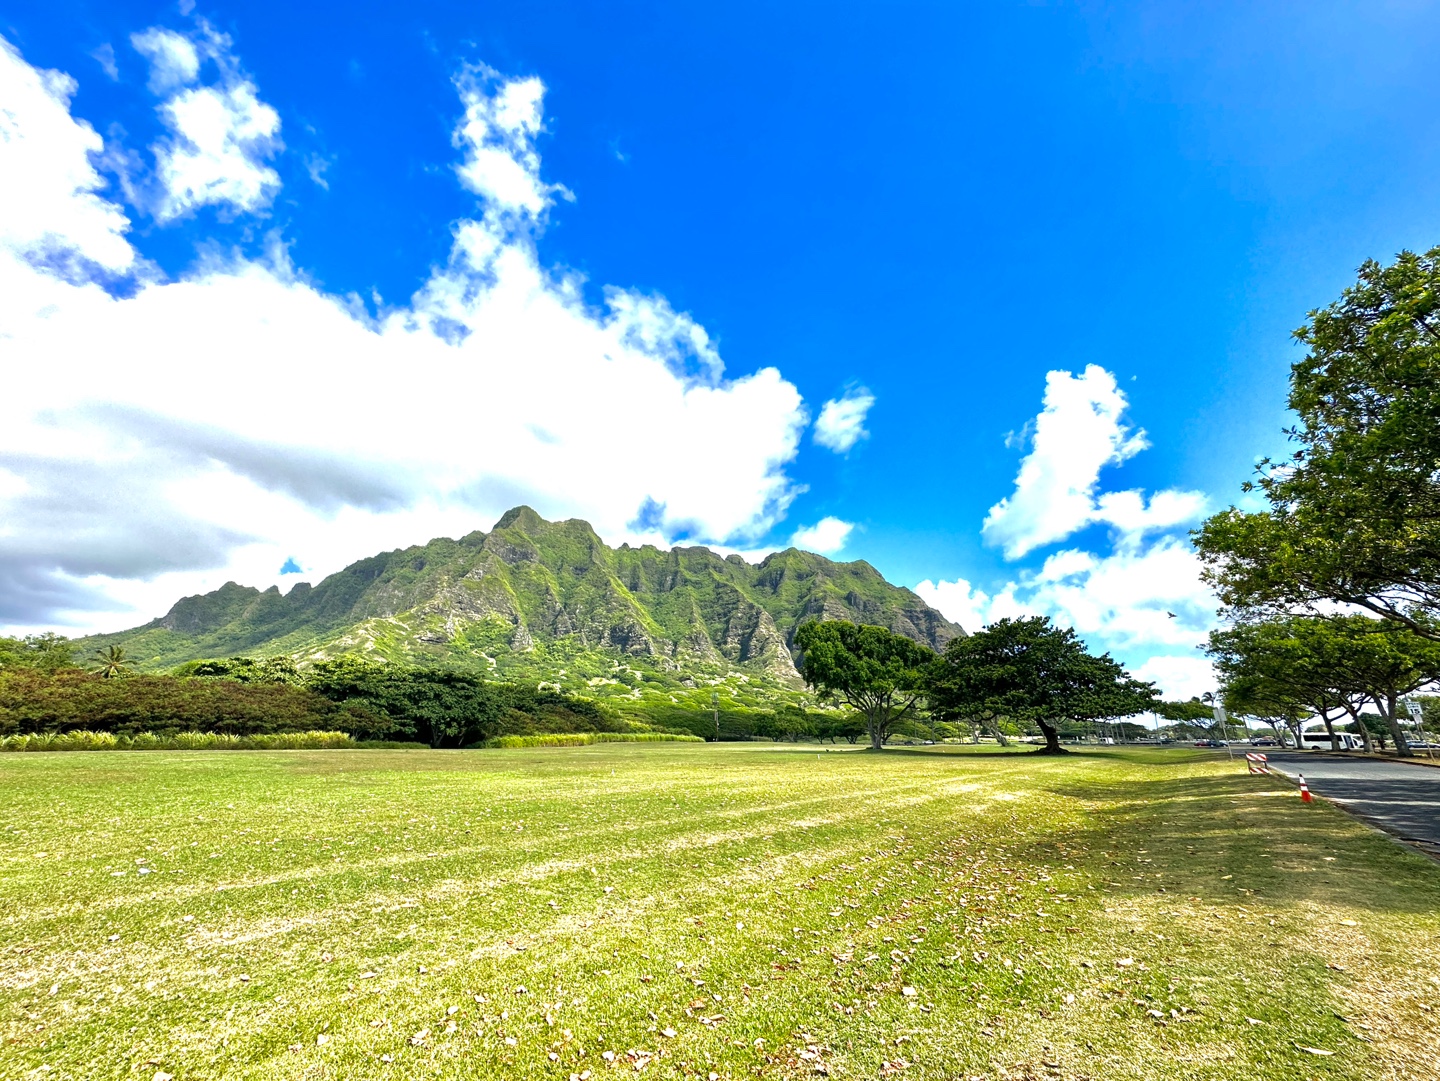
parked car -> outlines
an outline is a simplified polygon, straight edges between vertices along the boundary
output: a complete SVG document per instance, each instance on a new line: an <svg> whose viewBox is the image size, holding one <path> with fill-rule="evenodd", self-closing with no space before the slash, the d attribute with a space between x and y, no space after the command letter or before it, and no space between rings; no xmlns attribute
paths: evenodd
<svg viewBox="0 0 1440 1081"><path fill-rule="evenodd" d="M1250 745L1258 747L1272 747L1278 745L1276 740L1271 737L1255 737L1250 740Z"/></svg>

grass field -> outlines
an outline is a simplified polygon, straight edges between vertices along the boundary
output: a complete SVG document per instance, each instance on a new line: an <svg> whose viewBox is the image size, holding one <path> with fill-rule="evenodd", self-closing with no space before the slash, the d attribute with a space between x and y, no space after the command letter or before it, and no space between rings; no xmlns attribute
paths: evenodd
<svg viewBox="0 0 1440 1081"><path fill-rule="evenodd" d="M110 752L0 755L0 1078L493 1078L746 1077L1371 1079L1440 1077L1440 868L1322 805L1303 806L1288 785L1191 750L1095 752L1055 760L1004 752L818 750L813 746L681 744L489 751Z"/></svg>

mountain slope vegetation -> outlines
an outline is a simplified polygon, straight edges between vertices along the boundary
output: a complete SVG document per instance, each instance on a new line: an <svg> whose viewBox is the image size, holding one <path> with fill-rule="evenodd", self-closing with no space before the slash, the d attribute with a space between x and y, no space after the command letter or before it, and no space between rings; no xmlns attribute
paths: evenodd
<svg viewBox="0 0 1440 1081"><path fill-rule="evenodd" d="M286 594L228 583L212 593L183 598L163 617L129 631L88 638L76 644L88 651L121 644L139 668L158 672L198 658L285 655L304 665L349 654L467 671L493 679L542 684L627 706L646 706L645 711L758 709L803 696L791 648L796 627L808 619L843 619L885 627L938 650L962 631L910 591L890 584L866 562L839 563L791 547L754 564L701 547L608 547L584 520L548 522L523 505L507 512L491 530L368 557L312 585L300 582Z"/></svg>

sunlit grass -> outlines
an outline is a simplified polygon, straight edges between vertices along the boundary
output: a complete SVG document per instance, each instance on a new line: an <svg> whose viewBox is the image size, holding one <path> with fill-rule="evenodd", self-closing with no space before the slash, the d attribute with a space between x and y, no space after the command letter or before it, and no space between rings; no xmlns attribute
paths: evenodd
<svg viewBox="0 0 1440 1081"><path fill-rule="evenodd" d="M1431 1078L1440 1075L1440 869L1322 805L1302 807L1289 786L1187 750L1100 752L1058 759L935 748L881 753L808 746L685 744L459 752L401 751L29 754L0 757L0 1018L0 1077L437 1077L704 1076L1183 1078Z"/></svg>

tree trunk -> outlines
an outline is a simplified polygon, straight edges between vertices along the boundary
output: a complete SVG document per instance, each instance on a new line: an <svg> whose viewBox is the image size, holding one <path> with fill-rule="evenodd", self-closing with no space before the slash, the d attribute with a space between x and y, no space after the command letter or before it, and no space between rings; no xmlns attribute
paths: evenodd
<svg viewBox="0 0 1440 1081"><path fill-rule="evenodd" d="M1347 703L1345 707L1357 728L1363 742L1366 753L1375 753L1371 736L1366 725L1361 721L1360 711Z"/></svg>
<svg viewBox="0 0 1440 1081"><path fill-rule="evenodd" d="M1412 757L1413 753L1403 732L1400 728L1396 716L1396 710L1398 705L1397 696L1388 694L1381 697L1377 696L1376 702L1389 729L1396 749L1397 755L1401 757Z"/></svg>
<svg viewBox="0 0 1440 1081"><path fill-rule="evenodd" d="M1322 711L1320 715L1326 731L1330 738L1332 751L1338 752L1340 748L1337 734L1334 729L1333 724L1329 715L1328 711Z"/></svg>
<svg viewBox="0 0 1440 1081"><path fill-rule="evenodd" d="M867 719L872 749L878 751L883 749L884 741L884 732L879 718L873 714L867 716Z"/></svg>
<svg viewBox="0 0 1440 1081"><path fill-rule="evenodd" d="M1037 722L1042 731L1046 742L1044 747L1036 753L1043 754L1064 754L1068 752L1060 746L1058 739L1058 730L1053 726L1042 720Z"/></svg>

